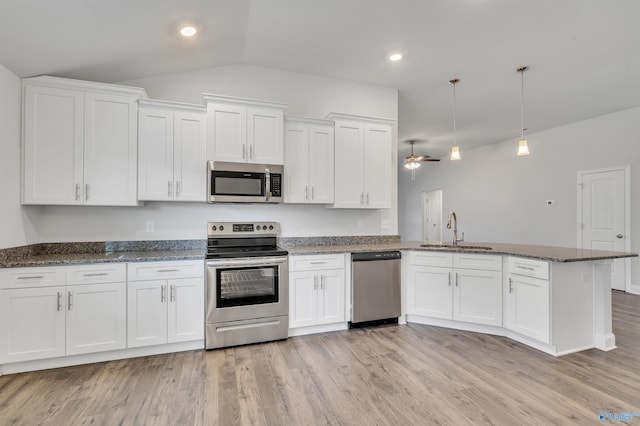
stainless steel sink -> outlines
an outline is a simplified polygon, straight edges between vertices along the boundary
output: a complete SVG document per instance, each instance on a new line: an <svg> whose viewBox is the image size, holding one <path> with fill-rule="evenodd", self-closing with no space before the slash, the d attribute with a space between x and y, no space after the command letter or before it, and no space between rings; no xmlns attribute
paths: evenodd
<svg viewBox="0 0 640 426"><path fill-rule="evenodd" d="M437 249L439 248L444 249L459 249L482 250L492 250L492 248L487 246L472 245L466 244L459 244L455 246L453 244L431 243L420 244L421 247Z"/></svg>

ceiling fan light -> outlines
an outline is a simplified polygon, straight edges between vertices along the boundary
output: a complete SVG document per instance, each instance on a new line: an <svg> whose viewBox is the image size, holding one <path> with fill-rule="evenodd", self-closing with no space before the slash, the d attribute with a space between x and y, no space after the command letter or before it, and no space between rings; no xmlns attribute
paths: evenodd
<svg viewBox="0 0 640 426"><path fill-rule="evenodd" d="M454 145L451 149L450 160L460 160L461 158L459 147L460 146Z"/></svg>
<svg viewBox="0 0 640 426"><path fill-rule="evenodd" d="M414 170L420 167L420 163L413 160L409 160L409 161L405 163L404 167L408 169L409 170Z"/></svg>
<svg viewBox="0 0 640 426"><path fill-rule="evenodd" d="M528 144L526 139L520 139L518 145L517 156L525 156L530 154L528 147Z"/></svg>

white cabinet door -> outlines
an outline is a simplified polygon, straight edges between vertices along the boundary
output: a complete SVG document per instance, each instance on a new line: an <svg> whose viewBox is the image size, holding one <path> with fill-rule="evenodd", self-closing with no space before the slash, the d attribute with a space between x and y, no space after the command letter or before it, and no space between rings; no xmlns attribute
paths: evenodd
<svg viewBox="0 0 640 426"><path fill-rule="evenodd" d="M168 327L167 318L168 312L166 303L167 297L167 281L163 280L156 280L152 281L128 282L127 331L127 337L128 347L133 347L163 344L167 342L167 333Z"/></svg>
<svg viewBox="0 0 640 426"><path fill-rule="evenodd" d="M320 127L310 127L308 133L309 147L308 158L309 202L320 204L328 204L333 203L334 199L334 131L332 126L324 126Z"/></svg>
<svg viewBox="0 0 640 426"><path fill-rule="evenodd" d="M204 113L182 112L174 112L174 187L175 200L182 201L206 201L206 125Z"/></svg>
<svg viewBox="0 0 640 426"><path fill-rule="evenodd" d="M204 282L203 278L191 278L187 279L168 280L169 291L168 314L168 336L167 341L170 343L204 339Z"/></svg>
<svg viewBox="0 0 640 426"><path fill-rule="evenodd" d="M505 324L506 328L545 343L550 343L550 294L549 281L541 279L511 274L510 273L506 291L507 297L505 309Z"/></svg>
<svg viewBox="0 0 640 426"><path fill-rule="evenodd" d="M287 124L285 127L285 148L284 152L285 156L284 181L284 201L287 203L306 203L309 198L309 176L310 172L309 167L309 145L308 140L309 130L307 126L299 124Z"/></svg>
<svg viewBox="0 0 640 426"><path fill-rule="evenodd" d="M24 154L23 175L23 204L82 204L83 170L84 95L81 91L35 86L25 86L23 102L23 150Z"/></svg>
<svg viewBox="0 0 640 426"><path fill-rule="evenodd" d="M247 110L247 137L248 151L247 162L259 164L284 164L283 149L283 111L278 109L250 107Z"/></svg>
<svg viewBox="0 0 640 426"><path fill-rule="evenodd" d="M174 128L173 113L165 109L140 108L139 143L138 200L144 200L164 201L172 199L174 148L173 138Z"/></svg>
<svg viewBox="0 0 640 426"><path fill-rule="evenodd" d="M411 265L409 268L407 307L407 314L419 315L436 318L449 319L453 319L452 294L452 273L450 268L429 267L423 266Z"/></svg>
<svg viewBox="0 0 640 426"><path fill-rule="evenodd" d="M126 282L117 283L78 285L66 286L67 307L66 316L66 355L73 355L121 349L126 348Z"/></svg>
<svg viewBox="0 0 640 426"><path fill-rule="evenodd" d="M207 102L207 160L211 160L225 162L246 162L248 154L247 139L247 110L246 106L220 103Z"/></svg>
<svg viewBox="0 0 640 426"><path fill-rule="evenodd" d="M300 272L291 272L289 275L289 286L290 290L289 303L289 327L291 328L316 325L317 315L317 293L318 285L317 278L317 273L312 271L302 271Z"/></svg>
<svg viewBox="0 0 640 426"><path fill-rule="evenodd" d="M0 291L0 344L0 363L7 363L65 356L65 313L64 286L5 290Z"/></svg>
<svg viewBox="0 0 640 426"><path fill-rule="evenodd" d="M391 208L391 182L392 160L392 137L390 125L366 125L364 129L364 203L366 208Z"/></svg>
<svg viewBox="0 0 640 426"><path fill-rule="evenodd" d="M497 326L502 327L502 275L501 271L489 271L465 269L454 269L453 319L458 321Z"/></svg>
<svg viewBox="0 0 640 426"><path fill-rule="evenodd" d="M84 163L84 203L91 205L137 205L137 134L138 130L137 117L137 97L102 94L86 93L85 98Z"/></svg>
<svg viewBox="0 0 640 426"><path fill-rule="evenodd" d="M343 208L359 208L363 205L364 199L363 183L364 175L363 150L364 136L364 127L362 124L346 122L336 122L335 127L335 198L334 207Z"/></svg>
<svg viewBox="0 0 640 426"><path fill-rule="evenodd" d="M343 268L339 270L333 270L321 271L317 273L319 286L317 294L318 299L317 316L317 324L327 324L341 322L345 321L345 272Z"/></svg>

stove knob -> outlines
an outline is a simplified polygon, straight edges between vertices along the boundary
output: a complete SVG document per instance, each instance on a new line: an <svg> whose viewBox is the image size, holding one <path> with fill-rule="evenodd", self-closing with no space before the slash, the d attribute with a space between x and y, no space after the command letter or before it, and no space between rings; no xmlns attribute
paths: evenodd
<svg viewBox="0 0 640 426"><path fill-rule="evenodd" d="M273 230L274 229L273 225L270 225L269 228L269 230Z"/></svg>
<svg viewBox="0 0 640 426"><path fill-rule="evenodd" d="M212 231L216 231L217 227L214 225L211 227Z"/></svg>
<svg viewBox="0 0 640 426"><path fill-rule="evenodd" d="M220 225L219 228L220 231L223 231L224 230L224 226L222 225Z"/></svg>
<svg viewBox="0 0 640 426"><path fill-rule="evenodd" d="M256 228L256 230L260 231L261 230L261 226L259 225L257 225Z"/></svg>

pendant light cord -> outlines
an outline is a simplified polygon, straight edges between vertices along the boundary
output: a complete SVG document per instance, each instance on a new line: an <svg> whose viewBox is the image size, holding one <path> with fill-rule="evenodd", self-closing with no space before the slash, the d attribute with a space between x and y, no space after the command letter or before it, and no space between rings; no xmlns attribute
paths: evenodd
<svg viewBox="0 0 640 426"><path fill-rule="evenodd" d="M521 139L524 139L524 128L525 130L524 121L524 72L529 69L527 68L529 67L524 66L517 69L518 73L519 71L521 75Z"/></svg>
<svg viewBox="0 0 640 426"><path fill-rule="evenodd" d="M453 126L454 146L457 146L456 127L457 106L456 99L456 83L458 82L454 82L453 85L453 100L454 106L453 113L454 111L453 120Z"/></svg>

